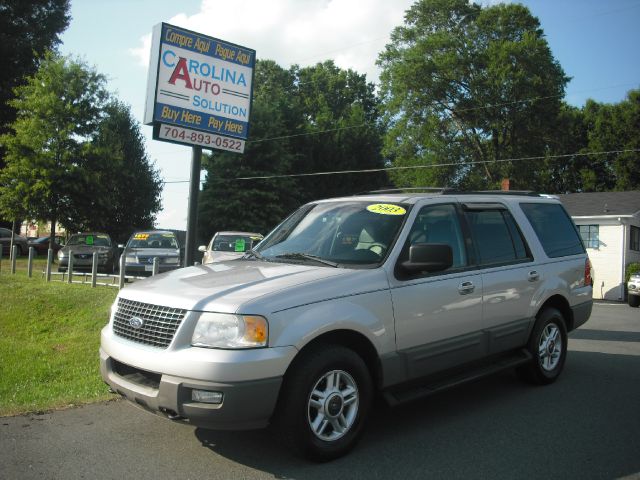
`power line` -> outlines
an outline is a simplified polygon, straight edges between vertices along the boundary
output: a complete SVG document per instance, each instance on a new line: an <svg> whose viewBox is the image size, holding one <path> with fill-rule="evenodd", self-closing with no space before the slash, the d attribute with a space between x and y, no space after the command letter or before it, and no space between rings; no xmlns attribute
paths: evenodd
<svg viewBox="0 0 640 480"><path fill-rule="evenodd" d="M435 164L391 167L369 169L349 170L292 174L286 174L262 176L239 177L233 178L222 178L221 180L227 181L244 180L257 180L300 177L321 176L347 174L370 173L415 169L432 168L450 166L463 166L496 163L514 162L521 161L533 160L556 159L580 156L590 156L640 152L640 148L636 149L630 149L566 154L524 157L505 159L484 160L461 163L452 162ZM177 181L163 182L164 184L189 183L188 179L183 181ZM205 183L204 179L201 183Z"/></svg>

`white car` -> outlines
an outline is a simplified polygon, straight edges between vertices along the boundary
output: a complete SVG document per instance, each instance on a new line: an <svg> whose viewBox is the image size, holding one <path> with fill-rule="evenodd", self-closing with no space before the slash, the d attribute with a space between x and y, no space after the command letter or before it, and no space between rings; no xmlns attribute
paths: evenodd
<svg viewBox="0 0 640 480"><path fill-rule="evenodd" d="M202 261L202 264L207 264L235 259L241 257L263 239L263 235L259 233L236 231L222 231L215 234L207 246L201 245L198 250L204 253Z"/></svg>

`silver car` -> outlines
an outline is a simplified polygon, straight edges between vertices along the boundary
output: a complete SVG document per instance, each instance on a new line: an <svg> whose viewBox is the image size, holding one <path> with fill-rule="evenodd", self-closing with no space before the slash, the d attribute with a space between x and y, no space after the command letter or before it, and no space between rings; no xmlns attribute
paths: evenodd
<svg viewBox="0 0 640 480"><path fill-rule="evenodd" d="M95 232L86 232L72 235L64 246L58 251L57 256L59 265L57 270L61 272L66 272L68 268L70 256L73 256L73 270L91 270L93 263L93 253L97 252L98 271L110 274L114 273L118 262L118 252L117 247L112 241L109 235L105 233Z"/></svg>
<svg viewBox="0 0 640 480"><path fill-rule="evenodd" d="M330 460L348 452L359 439L376 393L394 406L506 368L516 368L522 378L534 384L548 384L558 379L567 358L567 333L588 321L592 307L590 264L576 227L558 200L545 195L461 194L399 194L355 196L314 202L301 207L265 237L253 251L240 260L190 267L136 283L120 291L107 326L102 330L100 356L102 378L116 391L137 405L175 420L213 429L250 429L272 424L284 442L296 451L316 460Z"/></svg>
<svg viewBox="0 0 640 480"><path fill-rule="evenodd" d="M202 264L207 264L240 258L248 251L252 249L256 245L263 239L263 235L258 233L237 231L222 231L215 234L207 246L201 245L198 250L203 253Z"/></svg>
<svg viewBox="0 0 640 480"><path fill-rule="evenodd" d="M160 273L179 268L182 266L182 254L183 250L176 232L165 230L137 231L132 235L124 248L123 254L125 257L125 269L126 275L143 276L150 276L153 270L153 260L158 257Z"/></svg>

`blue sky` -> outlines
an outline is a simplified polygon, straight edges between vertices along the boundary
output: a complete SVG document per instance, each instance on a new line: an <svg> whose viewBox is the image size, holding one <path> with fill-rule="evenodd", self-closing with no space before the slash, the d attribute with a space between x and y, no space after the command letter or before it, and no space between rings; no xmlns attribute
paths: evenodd
<svg viewBox="0 0 640 480"><path fill-rule="evenodd" d="M134 116L141 122L143 117L150 33L153 25L164 21L254 49L260 59L272 59L285 68L294 63L306 65L332 58L338 66L366 73L369 81L377 81L376 58L387 42L391 28L402 23L403 13L413 2L409 0L228 0L183 0L176 2L157 0L72 0L70 28L62 35L61 53L79 56L109 78L109 89L131 106ZM614 103L624 99L627 91L640 86L640 0L529 0L523 2L540 21L554 56L572 79L567 88L565 101L581 107L589 97L600 102ZM189 181L191 148L151 140L151 126L142 126L149 155L156 163L164 181ZM163 210L158 214L157 226L164 228L186 228L188 183L165 184L163 195ZM495 4L496 0L486 0L483 4Z"/></svg>

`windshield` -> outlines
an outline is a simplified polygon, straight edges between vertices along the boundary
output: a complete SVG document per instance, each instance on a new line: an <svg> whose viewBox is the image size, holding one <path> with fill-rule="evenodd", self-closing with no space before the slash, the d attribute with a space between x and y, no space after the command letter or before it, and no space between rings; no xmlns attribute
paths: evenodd
<svg viewBox="0 0 640 480"><path fill-rule="evenodd" d="M214 251L231 252L245 252L249 250L262 239L256 236L236 235L218 235L213 239L213 243L210 249Z"/></svg>
<svg viewBox="0 0 640 480"><path fill-rule="evenodd" d="M354 201L346 201L306 205L289 217L265 238L256 249L264 258L279 260L313 261L313 257L340 265L378 265L390 250L409 209L407 205ZM305 259L303 255L311 257Z"/></svg>
<svg viewBox="0 0 640 480"><path fill-rule="evenodd" d="M152 248L175 249L179 248L175 234L171 232L159 232L154 233L144 232L140 232L134 234L129 241L126 248Z"/></svg>
<svg viewBox="0 0 640 480"><path fill-rule="evenodd" d="M76 235L72 235L67 243L68 246L77 245L99 246L110 247L111 245L111 241L109 236L105 234L78 234Z"/></svg>

